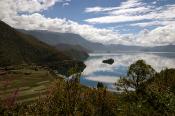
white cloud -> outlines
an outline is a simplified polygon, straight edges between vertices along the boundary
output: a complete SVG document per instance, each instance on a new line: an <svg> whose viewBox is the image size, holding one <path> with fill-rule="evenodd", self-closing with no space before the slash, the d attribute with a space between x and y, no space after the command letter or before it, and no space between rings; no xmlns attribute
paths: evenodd
<svg viewBox="0 0 175 116"><path fill-rule="evenodd" d="M85 11L87 13L94 13L107 12L112 11L113 12L114 11L124 9L122 10L130 9L137 6L142 6L144 5L136 0L132 0L130 1L124 2L120 5L122 6L116 7L98 7L100 6L86 8Z"/></svg>
<svg viewBox="0 0 175 116"><path fill-rule="evenodd" d="M159 27L153 30L146 33L141 33L137 35L129 34L125 35L121 34L117 31L115 31L108 29L97 28L93 26L90 25L80 24L76 22L70 20L57 18L48 18L43 15L40 14L41 11L53 6L56 2L65 3L72 1L70 0L29 0L31 1L25 0L2 0L4 1L0 1L0 20L4 21L10 25L16 28L31 30L46 30L58 32L66 32L78 34L82 36L86 39L91 41L104 43L107 44L114 43L118 44L137 45L163 45L171 43L175 43L175 27L174 22L165 20L165 18L171 19L171 18L175 15L168 12L169 11L173 11L173 5L169 6L164 12L162 9L159 9L160 13L156 15L163 18L166 22L163 27ZM101 23L104 23L104 21L108 21L119 22L126 21L130 20L131 21L143 19L148 16L141 16L134 15L136 16L129 17L129 15L121 15L123 13L120 9L120 15L117 15L112 18L109 16L100 19ZM145 9L140 3L134 2L132 0L133 6L128 3L123 3L124 7L126 12L130 14L131 12L130 10L126 11L127 8L131 9L132 6L136 7L137 5L141 5L142 7L139 8ZM113 12L113 8L112 11L111 8L108 8L104 10L106 11L111 11ZM149 16L154 17L154 13L150 13ZM21 15L18 14L22 12L25 12L25 14ZM31 2L35 5L34 6L28 3ZM133 10L132 12L136 12L139 10Z"/></svg>
<svg viewBox="0 0 175 116"><path fill-rule="evenodd" d="M105 15L104 16L87 19L85 21L92 24L102 24L119 23L128 22L130 26L136 26L141 27L144 31L142 31L138 34L135 35L131 34L127 35L129 36L123 36L122 40L126 40L133 44L146 46L159 45L175 44L175 16L175 6L174 4L157 7L149 5L137 0L128 0L130 1L123 2L120 6L116 7L96 7L86 8L85 11L87 13L102 13ZM144 28L154 26L155 26L156 28L152 30L148 31L150 30L145 31L144 29ZM117 43L118 39L112 39L113 40L109 42L111 43ZM155 0L157 1L152 3L153 5L158 3L156 2L159 2L159 0Z"/></svg>
<svg viewBox="0 0 175 116"><path fill-rule="evenodd" d="M175 44L175 24L171 24L173 25L162 26L164 27L159 27L155 29L150 31L146 30L146 33L145 31L140 33L137 37L136 42L143 45L150 46L154 46L155 44L158 45L166 45L172 43L170 44Z"/></svg>
<svg viewBox="0 0 175 116"><path fill-rule="evenodd" d="M70 3L66 2L67 3L63 3L62 6L65 7L70 5Z"/></svg>
<svg viewBox="0 0 175 116"><path fill-rule="evenodd" d="M128 22L135 21L152 20L159 20L159 22L162 21L170 20L174 20L175 16L175 5L169 5L163 6L156 8L158 7L148 5L139 1L133 0L132 1L122 2L124 3L120 5L122 6L116 7L97 7L87 8L86 7L85 12L91 13L89 12L95 12L104 13L105 11L105 15L104 16L87 19L85 21L89 23L96 24L111 23L115 23Z"/></svg>
<svg viewBox="0 0 175 116"><path fill-rule="evenodd" d="M130 26L137 26L142 28L154 26L163 26L175 24L175 21L170 21L172 20L168 21L169 20L165 21L154 21L146 22L138 23L130 24Z"/></svg>
<svg viewBox="0 0 175 116"><path fill-rule="evenodd" d="M101 7L95 6L97 7L87 8L86 7L85 12L88 13L95 12L95 13L104 11L105 10Z"/></svg>
<svg viewBox="0 0 175 116"><path fill-rule="evenodd" d="M43 15L36 13L35 13L31 15L24 15L12 17L14 18L10 20L6 19L3 21L7 22L14 27L22 29L35 30L33 29L42 30L46 30L58 32L67 32L72 33L79 34L89 40L92 41L106 43L107 41L107 43L113 39L118 39L118 41L121 37L120 38L120 34L117 33L107 29L99 29L92 26L86 25L81 25L75 22L69 20L56 18L53 19L44 17ZM121 38L120 42L125 42Z"/></svg>
<svg viewBox="0 0 175 116"><path fill-rule="evenodd" d="M109 14L114 15L129 15L127 14L132 15L130 14L134 15L140 13L138 14L142 13L146 13L152 10L150 10L150 9L142 6L142 7L133 8L129 8L125 9L115 10L109 13Z"/></svg>
<svg viewBox="0 0 175 116"><path fill-rule="evenodd" d="M113 39L119 39L117 40L121 43L130 43L126 40L127 41L120 39L123 37L118 33L108 29L102 29L96 28L92 26L88 25L81 25L76 22L69 20L57 18L48 18L38 13L34 13L28 14L18 15L18 11L19 12L23 10L17 10L22 7L18 7L18 5L16 5L16 2L10 2L11 4L7 3L11 0L6 0L8 1L1 1L2 6L6 6L4 7L0 7L0 19L1 19L12 26L16 28L30 30L46 30L58 32L67 32L72 33L79 34L85 38L91 41L106 43L107 43ZM11 8L15 3L15 9ZM26 1L24 6L28 4ZM30 8L30 4L27 8L28 9ZM25 3L23 2L22 2L23 4ZM27 12L27 10L24 11Z"/></svg>
<svg viewBox="0 0 175 116"><path fill-rule="evenodd" d="M147 6L143 3L139 2L136 0L130 0L126 2L123 2L120 6L116 7L95 7L87 8L86 7L85 12L90 13L98 12L99 13L104 13L108 15L94 18L86 19L85 21L89 23L97 24L104 23L117 23L121 22L136 21L142 20L146 18L146 17L142 15L137 15L143 13L147 13L151 11L151 6Z"/></svg>
<svg viewBox="0 0 175 116"><path fill-rule="evenodd" d="M65 2L68 3L72 1L70 0L1 0L0 3L1 4L0 9L2 9L2 11L1 12L6 10L7 9L7 13L9 13L8 11L10 11L14 13L14 14L17 13L25 12L30 13L39 12L43 10L47 10L50 7L54 5L58 2L59 2L64 4Z"/></svg>
<svg viewBox="0 0 175 116"><path fill-rule="evenodd" d="M134 21L139 21L145 19L145 17L143 16L130 16L122 15L119 15L115 16L106 16L94 18L88 19L84 21L94 24L101 24L105 23L103 24L107 23L105 24L112 23L117 23L121 22L119 23L123 22Z"/></svg>

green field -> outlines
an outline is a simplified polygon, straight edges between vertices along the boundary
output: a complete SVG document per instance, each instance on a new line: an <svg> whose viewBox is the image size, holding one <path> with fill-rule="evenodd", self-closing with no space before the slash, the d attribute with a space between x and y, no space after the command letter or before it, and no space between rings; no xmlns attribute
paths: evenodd
<svg viewBox="0 0 175 116"><path fill-rule="evenodd" d="M37 70L33 68L33 69L30 67L26 67L24 68L16 69L7 71L7 74L1 75L0 76L0 98L5 99L13 95L15 91L19 91L17 93L17 101L18 103L27 102L31 102L35 100L40 97L42 97L46 94L47 90L47 89L51 83L56 77L47 70L42 68L37 69Z"/></svg>

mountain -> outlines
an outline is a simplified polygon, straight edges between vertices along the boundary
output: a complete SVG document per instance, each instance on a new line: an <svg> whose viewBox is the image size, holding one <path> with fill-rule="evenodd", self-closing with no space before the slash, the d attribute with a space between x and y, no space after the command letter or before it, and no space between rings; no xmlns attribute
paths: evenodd
<svg viewBox="0 0 175 116"><path fill-rule="evenodd" d="M68 33L51 32L50 31L36 30L29 31L23 30L18 30L24 33L29 34L37 38L41 41L53 46L57 46L55 45L60 44L77 45L82 46L89 51L94 52L94 51L98 52L107 50L106 49L106 46L102 45L104 44L92 42L85 39L79 35L78 34Z"/></svg>
<svg viewBox="0 0 175 116"><path fill-rule="evenodd" d="M12 65L27 64L34 64L48 66L54 69L58 69L60 72L61 74L66 73L66 71L76 65L77 65L80 67L85 68L85 65L81 62L72 60L71 57L70 57L62 52L57 50L57 49L46 44L38 40L34 37L30 35L19 32L5 23L1 21L0 22L0 67L8 66Z"/></svg>
<svg viewBox="0 0 175 116"><path fill-rule="evenodd" d="M175 45L167 45L163 46L158 46L152 47L148 47L142 50L145 51L158 52L175 52Z"/></svg>
<svg viewBox="0 0 175 116"><path fill-rule="evenodd" d="M137 46L121 45L119 44L110 44L112 45L107 45L107 48L108 52L113 52L111 53L120 52L175 52L175 45L172 45L158 46L151 47Z"/></svg>
<svg viewBox="0 0 175 116"><path fill-rule="evenodd" d="M86 49L79 45L75 45L63 44L57 44L55 47L59 50L67 54L72 58L75 60L79 60L82 61L86 60L89 56L88 54L90 51Z"/></svg>
<svg viewBox="0 0 175 116"><path fill-rule="evenodd" d="M118 52L127 51L131 52L134 51L137 52L135 51L140 51L146 47L138 46L131 46L127 45L115 44L109 44L111 45L106 45L107 50L110 52L115 52L113 53Z"/></svg>
<svg viewBox="0 0 175 116"><path fill-rule="evenodd" d="M55 46L58 44L62 44L75 45L83 46L84 48L89 50L91 52L95 52L99 53L100 52L104 53L109 52L113 53L118 52L128 52L126 51L133 52L175 52L175 45L158 46L152 47L137 46L131 45L113 44L104 45L104 44L93 42L89 41L85 39L79 35L78 34L66 33L51 32L47 31L35 30L32 31L20 30L21 31L28 34L32 35L42 41L48 44Z"/></svg>

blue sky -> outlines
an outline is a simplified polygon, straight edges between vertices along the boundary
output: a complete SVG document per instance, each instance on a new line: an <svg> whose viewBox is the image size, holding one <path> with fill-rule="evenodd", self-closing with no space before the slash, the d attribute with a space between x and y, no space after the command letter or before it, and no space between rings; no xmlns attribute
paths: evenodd
<svg viewBox="0 0 175 116"><path fill-rule="evenodd" d="M46 16L47 17L56 18L56 17L69 19L77 22L81 24L90 24L86 22L83 20L96 17L105 16L105 14L101 13L85 13L85 9L91 7L113 7L120 7L120 6L123 2L127 2L129 0L73 0L69 2L68 1L69 5L65 6L62 5L64 4L57 3L51 8L42 12L42 14ZM138 27L129 26L129 24L137 23L142 22L148 22L152 20L142 20L140 21L136 21L130 22L114 23L102 24L104 23L98 24L94 24L95 27L102 28L107 28L111 29L115 27L115 29L116 29L122 33L126 33L124 34L131 33L137 33L144 28ZM161 7L168 5L175 4L175 0L143 0L141 1L147 5L144 6L148 5L156 8ZM151 30L157 27L155 26L148 26L143 29L147 29Z"/></svg>
<svg viewBox="0 0 175 116"><path fill-rule="evenodd" d="M53 7L48 9L49 10L44 11L43 13L45 16L54 18L57 17L70 19L76 21L83 23L84 23L83 20L87 18L94 17L94 14L88 14L83 11L88 7L97 7L95 6L108 7L115 6L120 4L121 0L84 0L86 1L82 0L73 0L71 1L69 6L62 6L62 4L58 3L56 3ZM98 15L100 14L95 14Z"/></svg>
<svg viewBox="0 0 175 116"><path fill-rule="evenodd" d="M67 33L67 32L72 33L78 34L90 41L98 42L106 44L112 44L110 43L120 44L150 46L160 45L175 44L175 0L0 0L0 19L4 21L10 25L16 28L24 29L29 30L44 30L60 32Z"/></svg>

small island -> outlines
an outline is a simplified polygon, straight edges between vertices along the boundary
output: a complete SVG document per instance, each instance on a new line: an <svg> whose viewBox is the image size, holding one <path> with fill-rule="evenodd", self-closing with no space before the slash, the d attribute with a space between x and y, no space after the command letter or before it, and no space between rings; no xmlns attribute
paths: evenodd
<svg viewBox="0 0 175 116"><path fill-rule="evenodd" d="M104 60L101 62L112 65L114 63L114 59L110 58L111 59Z"/></svg>

